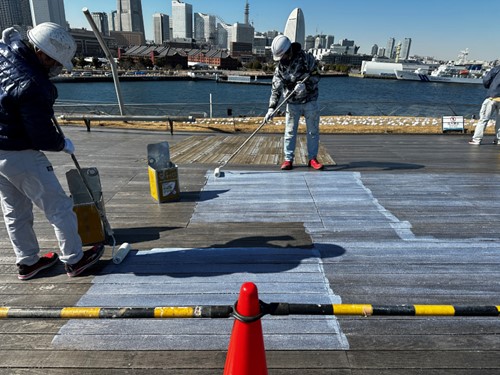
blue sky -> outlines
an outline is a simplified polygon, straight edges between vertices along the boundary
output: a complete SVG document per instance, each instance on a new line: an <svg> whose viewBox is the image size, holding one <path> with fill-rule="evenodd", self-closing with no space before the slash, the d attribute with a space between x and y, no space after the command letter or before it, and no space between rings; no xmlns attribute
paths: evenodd
<svg viewBox="0 0 500 375"><path fill-rule="evenodd" d="M360 48L360 53L369 53L374 43L384 48L389 38L394 37L397 42L408 37L412 39L411 54L433 56L439 59L455 59L461 50L469 48L469 59L492 60L500 58L500 42L498 26L498 16L500 12L500 0L477 0L470 2L451 0L422 0L418 1L396 0L358 0L354 1L322 0L249 0L250 8L250 19L257 31L279 30L283 31L287 17L294 8L299 7L304 11L307 36L320 33L334 35L336 43L346 38L354 41ZM187 0L193 7L193 11L218 15L228 23L243 22L244 14L245 0ZM92 12L109 12L116 9L116 0L64 0L67 19L72 27L90 28L81 10L85 6ZM152 14L156 12L171 14L171 0L142 0L142 5L147 38L152 40Z"/></svg>

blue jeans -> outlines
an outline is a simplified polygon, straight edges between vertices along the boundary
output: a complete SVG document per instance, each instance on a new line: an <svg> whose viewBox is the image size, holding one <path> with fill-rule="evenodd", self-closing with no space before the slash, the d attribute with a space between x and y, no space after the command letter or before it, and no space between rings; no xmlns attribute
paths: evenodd
<svg viewBox="0 0 500 375"><path fill-rule="evenodd" d="M284 139L284 152L285 160L293 161L295 152L298 126L301 115L305 117L307 133L307 141L308 159L310 160L317 157L319 146L319 129L320 111L318 102L315 100L304 104L294 104L288 103L286 111L286 120Z"/></svg>

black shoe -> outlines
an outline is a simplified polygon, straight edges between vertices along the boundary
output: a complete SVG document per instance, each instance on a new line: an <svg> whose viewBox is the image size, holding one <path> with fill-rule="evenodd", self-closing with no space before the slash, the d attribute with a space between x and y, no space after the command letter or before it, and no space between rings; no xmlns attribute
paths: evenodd
<svg viewBox="0 0 500 375"><path fill-rule="evenodd" d="M49 252L41 257L36 263L30 266L25 265L21 264L17 264L18 270L18 279L23 280L27 280L31 278L36 275L40 271L49 268L57 263L59 258L57 254L53 252Z"/></svg>
<svg viewBox="0 0 500 375"><path fill-rule="evenodd" d="M72 277L77 276L85 270L91 266L98 262L98 261L102 256L104 252L104 244L94 246L90 249L84 252L83 256L80 261L74 264L65 264L65 268L68 276Z"/></svg>

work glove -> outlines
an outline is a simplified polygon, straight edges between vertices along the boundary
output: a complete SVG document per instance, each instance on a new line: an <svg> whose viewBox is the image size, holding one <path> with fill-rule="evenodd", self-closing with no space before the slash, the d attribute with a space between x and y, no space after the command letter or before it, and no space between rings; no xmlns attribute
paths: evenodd
<svg viewBox="0 0 500 375"><path fill-rule="evenodd" d="M272 120L274 115L274 109L270 108L269 108L267 113L266 114L264 118L264 122L266 123Z"/></svg>
<svg viewBox="0 0 500 375"><path fill-rule="evenodd" d="M306 92L306 87L304 83L300 82L301 83L297 83L295 87L295 92L296 96L303 96Z"/></svg>
<svg viewBox="0 0 500 375"><path fill-rule="evenodd" d="M3 43L8 45L15 41L18 41L22 40L21 34L20 34L18 30L13 27L10 27L2 31L2 41Z"/></svg>
<svg viewBox="0 0 500 375"><path fill-rule="evenodd" d="M69 138L65 138L65 143L64 147L62 151L63 151L69 154L73 154L75 150L75 148L72 142Z"/></svg>

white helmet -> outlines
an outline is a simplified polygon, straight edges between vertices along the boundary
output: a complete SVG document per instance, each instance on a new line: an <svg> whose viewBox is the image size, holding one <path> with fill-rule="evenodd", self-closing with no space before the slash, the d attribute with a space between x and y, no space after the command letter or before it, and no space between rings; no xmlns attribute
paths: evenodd
<svg viewBox="0 0 500 375"><path fill-rule="evenodd" d="M291 42L289 38L284 35L279 35L274 38L271 46L271 50L273 55L273 59L278 62L289 49L291 46Z"/></svg>
<svg viewBox="0 0 500 375"><path fill-rule="evenodd" d="M44 53L64 66L68 71L72 71L73 65L71 61L76 51L76 44L72 36L60 25L50 22L45 22L36 26L32 29L28 31L28 38L32 44L40 49Z"/></svg>

